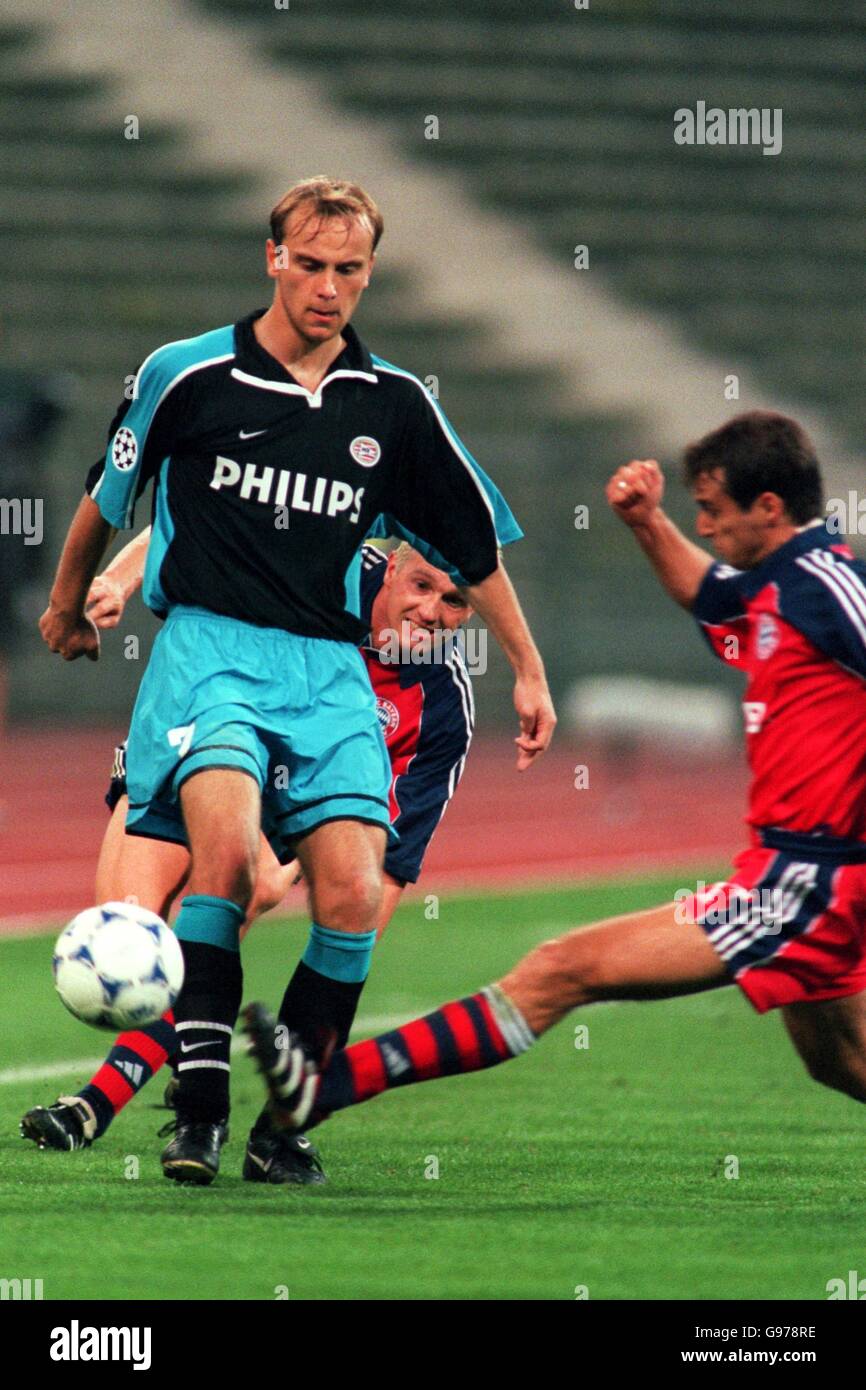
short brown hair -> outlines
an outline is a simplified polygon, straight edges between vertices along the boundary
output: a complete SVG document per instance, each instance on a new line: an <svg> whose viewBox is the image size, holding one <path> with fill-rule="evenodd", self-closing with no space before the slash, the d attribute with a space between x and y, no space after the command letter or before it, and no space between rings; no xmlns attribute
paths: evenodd
<svg viewBox="0 0 866 1390"><path fill-rule="evenodd" d="M778 412L755 410L737 416L689 446L684 454L684 476L688 485L693 485L700 475L724 471L724 489L741 510L747 510L763 492L772 492L781 499L789 516L796 525L803 525L819 516L823 509L823 491L820 467L812 441L798 422Z"/></svg>
<svg viewBox="0 0 866 1390"><path fill-rule="evenodd" d="M278 245L282 242L287 222L300 205L309 205L309 216L305 221L315 217L321 219L344 218L364 221L368 224L372 237L372 248L376 249L384 228L384 220L375 202L360 186L323 175L319 175L301 181L292 186L277 203L270 214L270 230L273 241Z"/></svg>

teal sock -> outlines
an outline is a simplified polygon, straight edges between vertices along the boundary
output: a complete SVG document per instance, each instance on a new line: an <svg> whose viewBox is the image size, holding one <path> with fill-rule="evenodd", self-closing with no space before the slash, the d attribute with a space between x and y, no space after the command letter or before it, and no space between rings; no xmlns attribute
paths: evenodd
<svg viewBox="0 0 866 1390"><path fill-rule="evenodd" d="M183 898L180 912L175 925L175 932L179 940L206 944L237 953L239 949L239 933L246 914L238 904L224 898L208 895L193 895Z"/></svg>
<svg viewBox="0 0 866 1390"><path fill-rule="evenodd" d="M368 975L377 933L375 929L364 933L341 932L321 926L314 922L311 927L308 944L302 959L309 968L330 979L353 984L362 983Z"/></svg>
<svg viewBox="0 0 866 1390"><path fill-rule="evenodd" d="M338 932L312 923L307 948L286 989L279 1011L279 1020L301 1038L310 1052L319 1057L334 1036L340 1048L346 1045L369 967L377 932L354 934Z"/></svg>

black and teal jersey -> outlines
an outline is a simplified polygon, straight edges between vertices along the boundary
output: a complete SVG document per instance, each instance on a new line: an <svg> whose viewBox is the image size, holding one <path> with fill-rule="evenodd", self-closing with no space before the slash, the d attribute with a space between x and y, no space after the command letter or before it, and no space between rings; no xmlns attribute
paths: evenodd
<svg viewBox="0 0 866 1390"><path fill-rule="evenodd" d="M347 344L314 393L301 386L257 341L252 327L262 309L235 324L158 348L138 370L131 399L122 403L111 425L106 455L89 473L86 487L106 520L121 530L132 526L135 503L153 478L152 534L143 583L144 602L162 617L175 605L197 606L260 626L281 628L305 636L360 642L365 630L358 613L359 550L365 536L386 524L471 585L481 581L497 568L497 547L522 536L502 496L472 458L423 384L410 374L370 354L349 326L342 331Z"/></svg>

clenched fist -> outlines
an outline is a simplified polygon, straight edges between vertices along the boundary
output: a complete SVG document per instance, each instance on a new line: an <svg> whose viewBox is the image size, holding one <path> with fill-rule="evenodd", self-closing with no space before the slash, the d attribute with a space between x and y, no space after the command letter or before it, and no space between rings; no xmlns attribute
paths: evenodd
<svg viewBox="0 0 866 1390"><path fill-rule="evenodd" d="M654 511L660 506L664 489L664 477L656 460L636 460L619 468L613 475L606 487L607 500L614 511L628 526L635 527L645 525Z"/></svg>
<svg viewBox="0 0 866 1390"><path fill-rule="evenodd" d="M62 655L63 659L69 661L75 660L83 655L93 661L98 660L100 651L100 637L96 626L88 617L64 615L49 605L39 622L40 633L51 651Z"/></svg>

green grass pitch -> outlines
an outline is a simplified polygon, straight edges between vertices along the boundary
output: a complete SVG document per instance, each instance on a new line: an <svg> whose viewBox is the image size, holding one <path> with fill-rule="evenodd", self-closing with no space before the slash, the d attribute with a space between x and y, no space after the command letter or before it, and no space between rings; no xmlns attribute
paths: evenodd
<svg viewBox="0 0 866 1390"><path fill-rule="evenodd" d="M0 1021L0 1277L43 1279L44 1298L419 1299L574 1299L583 1287L591 1299L825 1299L827 1281L864 1267L866 1117L855 1104L808 1081L775 1016L759 1019L735 990L668 1002L606 1006L574 1015L521 1059L490 1072L408 1088L337 1116L316 1132L330 1178L326 1188L310 1191L245 1184L239 1178L245 1136L260 1102L259 1080L247 1058L236 1057L232 1135L216 1185L206 1189L179 1188L163 1179L158 1166L161 1078L151 1084L93 1149L75 1154L40 1153L16 1133L19 1114L87 1080L88 1070L21 1080L23 1071L98 1056L108 1038L65 1014L49 983L52 936L0 941L6 1002ZM425 920L423 901L404 905L380 947L360 1020L379 1028L471 991L497 976L533 944L574 924L664 900L678 883L661 880L568 890L441 900L439 920ZM296 920L262 923L245 942L246 995L275 1003L304 940L304 923Z"/></svg>

